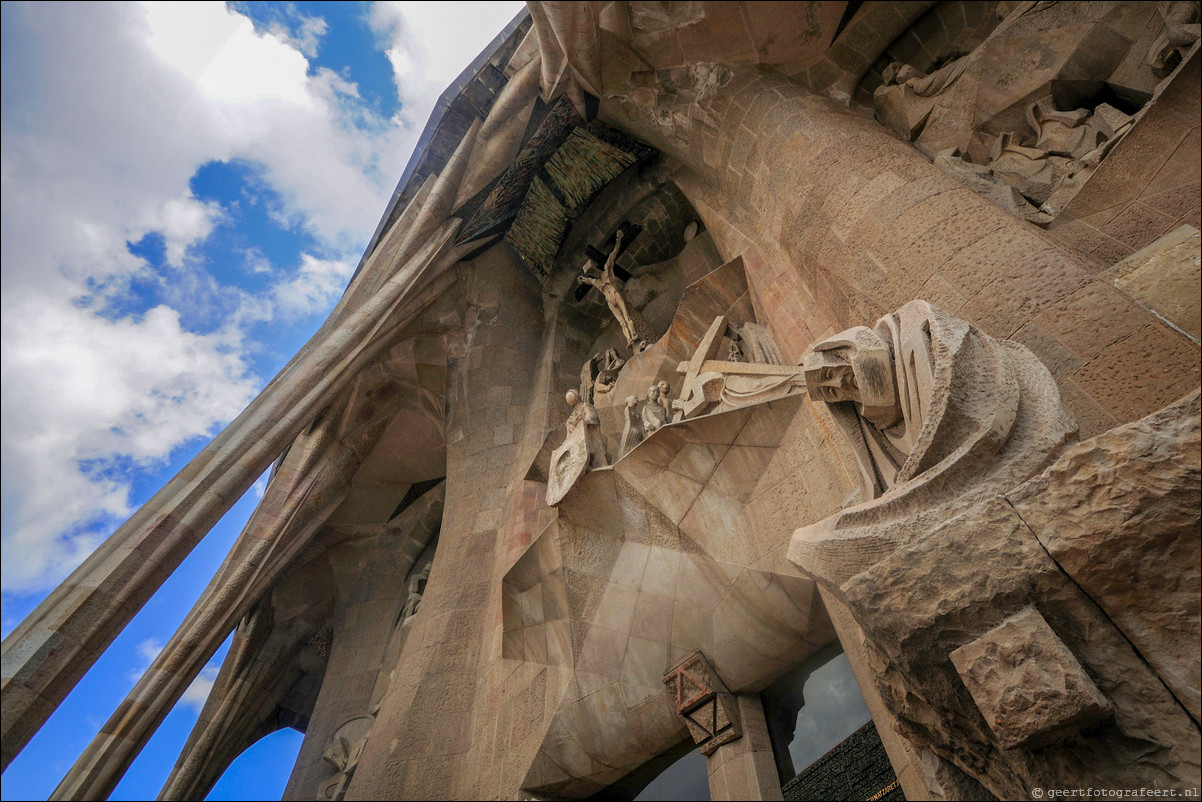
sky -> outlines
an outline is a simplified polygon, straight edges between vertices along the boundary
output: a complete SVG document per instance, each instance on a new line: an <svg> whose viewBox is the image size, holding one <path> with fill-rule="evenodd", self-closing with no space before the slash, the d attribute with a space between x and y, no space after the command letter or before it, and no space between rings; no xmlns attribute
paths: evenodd
<svg viewBox="0 0 1202 802"><path fill-rule="evenodd" d="M325 319L357 264L439 94L522 8L521 2L4 4L0 29L2 136L0 347L2 551L0 555L0 628L5 636L66 575L245 406ZM3 799L46 798L197 599L265 489L261 478L130 624L3 776ZM142 753L112 798L154 798L188 734L224 653L224 646ZM284 730L252 747L223 777L210 799L279 798L299 745L300 735Z"/></svg>

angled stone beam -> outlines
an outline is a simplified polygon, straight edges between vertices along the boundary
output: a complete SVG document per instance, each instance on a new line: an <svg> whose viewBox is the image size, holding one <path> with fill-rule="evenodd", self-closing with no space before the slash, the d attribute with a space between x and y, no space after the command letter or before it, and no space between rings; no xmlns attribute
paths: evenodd
<svg viewBox="0 0 1202 802"><path fill-rule="evenodd" d="M4 768L8 765L115 637L214 524L285 448L376 354L388 340L382 336L405 320L411 292L460 259L462 251L450 246L461 222L453 219L438 226L409 261L393 273L377 292L345 313L337 326L323 328L227 428L87 559L3 641L3 722L0 740Z"/></svg>
<svg viewBox="0 0 1202 802"><path fill-rule="evenodd" d="M143 746L225 638L271 586L345 498L356 470L408 398L385 381L373 388L349 387L341 400L295 443L226 561L180 627L56 789L52 799L106 799Z"/></svg>
<svg viewBox="0 0 1202 802"><path fill-rule="evenodd" d="M231 650L211 690L201 715L180 758L159 795L159 799L203 799L233 760L246 748L278 727L276 719L280 704L293 687L295 676L287 674L314 635L314 628L300 617L278 622L275 618L272 604L259 603L237 628Z"/></svg>

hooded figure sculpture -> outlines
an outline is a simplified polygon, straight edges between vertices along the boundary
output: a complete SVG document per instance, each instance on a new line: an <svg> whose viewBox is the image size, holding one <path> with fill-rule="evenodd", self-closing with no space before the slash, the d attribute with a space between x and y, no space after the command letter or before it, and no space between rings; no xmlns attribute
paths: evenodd
<svg viewBox="0 0 1202 802"><path fill-rule="evenodd" d="M1005 491L1033 475L1077 428L1061 404L1058 389L1046 368L1023 345L995 339L924 301L913 301L879 320L873 328L854 327L816 344L802 363L810 398L824 402L856 457L860 470L862 502L795 531L788 558L815 578L837 584L903 544L907 532L920 531L927 520L942 520L984 493Z"/></svg>

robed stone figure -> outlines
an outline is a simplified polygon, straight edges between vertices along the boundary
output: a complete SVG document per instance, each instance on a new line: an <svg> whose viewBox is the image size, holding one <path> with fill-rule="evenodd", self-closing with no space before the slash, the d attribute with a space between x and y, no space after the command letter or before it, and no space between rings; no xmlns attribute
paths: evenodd
<svg viewBox="0 0 1202 802"><path fill-rule="evenodd" d="M879 319L874 327L853 327L816 344L802 363L809 395L824 403L860 467L860 502L795 532L788 557L817 579L835 583L862 570L935 522L945 519L986 494L1005 491L1034 474L1077 429L1061 403L1058 389L1049 372L1025 346L1009 341L1000 341L925 301L914 301Z"/></svg>
<svg viewBox="0 0 1202 802"><path fill-rule="evenodd" d="M549 506L556 506L571 488L588 470L608 466L608 461L604 441L600 431L600 420L597 410L592 404L582 400L576 390L569 390L565 397L572 410L565 424L565 439L561 446L552 453L549 468L546 501Z"/></svg>

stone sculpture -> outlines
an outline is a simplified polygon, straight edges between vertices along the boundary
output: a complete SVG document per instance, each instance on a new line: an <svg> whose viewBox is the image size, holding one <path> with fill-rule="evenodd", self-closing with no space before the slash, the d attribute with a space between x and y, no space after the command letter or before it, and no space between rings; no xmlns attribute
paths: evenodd
<svg viewBox="0 0 1202 802"><path fill-rule="evenodd" d="M645 430L642 417L637 408L640 399L635 394L625 398L624 417L624 427L619 448L619 458L640 443L645 437Z"/></svg>
<svg viewBox="0 0 1202 802"><path fill-rule="evenodd" d="M596 287L603 295L609 308L617 321L629 348L636 353L646 344L646 338L640 335L625 298L617 285L617 279L613 271L613 267L621 248L624 232L620 228L615 235L615 245L604 265L596 277L589 274L590 269L597 266L591 258L584 265L582 275L577 278L578 282Z"/></svg>
<svg viewBox="0 0 1202 802"><path fill-rule="evenodd" d="M581 370L581 378L580 397L587 402L595 403L606 395L616 383L618 375L626 360L621 357L615 349L610 348L601 353L595 354L586 361Z"/></svg>
<svg viewBox="0 0 1202 802"><path fill-rule="evenodd" d="M600 429L600 419L595 406L582 400L575 390L569 390L564 397L572 410L565 424L566 435L563 444L552 453L548 475L546 501L549 506L556 506L584 473L593 468L605 467L609 465Z"/></svg>
<svg viewBox="0 0 1202 802"><path fill-rule="evenodd" d="M103 799L231 630L235 643L162 799L201 798L237 753L269 727L306 729L288 798L582 798L630 795L656 761L694 732L711 744L738 720L744 734L706 757L714 799L771 798L780 791L758 693L782 672L841 642L908 798L1030 798L1033 788L1191 788L1199 779L1199 402L1163 407L1198 386L1198 349L1162 322L1171 316L1104 272L1125 246L1149 286L1179 286L1140 251L1169 228L1195 224L1197 140L1196 6L1136 3L578 4L535 1L446 96L452 112L433 122L337 310L256 401L4 640L3 764L12 761L93 661L255 478L276 464L260 507L192 613L55 792L55 798ZM832 322L922 288L952 300L983 329L1012 332L1050 359L1067 400L1097 438L1058 450L1071 431L1050 378L1028 353L929 307L908 307L819 347L811 398L801 399L796 355ZM1064 225L1039 232L950 181L916 151L945 152L988 194L1035 218L1104 153L1095 87L1142 116L1076 197ZM591 477L606 458L597 412L617 446L624 397L629 449L648 392L683 359L681 422ZM588 241L628 219L613 283L624 305L568 303ZM547 434L548 387L590 353L567 426ZM604 373L644 324L640 310L664 325L664 339L611 386ZM881 97L907 142L864 116L879 70L895 58L910 59L928 76L897 68ZM645 255L691 245L620 280L637 222ZM715 681L686 665L670 704L663 669L701 652ZM428 555L442 562L421 602L409 585ZM346 720L379 712L365 746ZM714 315L726 315L705 349L692 353ZM752 313L782 336L779 353ZM538 481L563 502L549 511ZM1068 106L1031 106L1053 93Z"/></svg>
<svg viewBox="0 0 1202 802"><path fill-rule="evenodd" d="M432 563L426 564L422 570L410 578L409 585L409 594L401 616L402 622L406 621L415 614L421 601L430 572Z"/></svg>
<svg viewBox="0 0 1202 802"><path fill-rule="evenodd" d="M1053 96L1049 95L1029 105L1026 115L1029 130L1024 137L1009 131L996 136L986 165L972 164L954 148L937 155L935 162L942 170L955 175L1014 214L1035 223L1046 224L1070 201L1106 154L1130 128L1134 118L1102 102L1091 112L1088 108L1061 112L1054 107Z"/></svg>
<svg viewBox="0 0 1202 802"><path fill-rule="evenodd" d="M1050 373L1023 345L995 339L924 301L913 301L869 327L854 327L817 344L803 362L810 398L822 402L860 467L862 502L795 531L787 557L819 585L826 607L846 611L839 636L862 638L883 701L910 735L910 743L976 780L1001 799L1064 783L1068 765L1086 760L1100 781L1188 783L1197 773L1198 729L1175 694L1178 660L1172 648L1148 649L1160 660L1154 668L1119 627L1142 633L1142 622L1109 620L1089 595L1108 601L1099 583L1069 575L1044 543L1043 520L1054 509L1058 526L1071 518L1061 507L1092 508L1091 493L1049 492L1049 474L1059 489L1068 471L1054 468L1074 451L1066 446L1075 432ZM1109 512L1116 505L1104 497L1097 502ZM1089 542L1107 541L1094 527ZM1175 582L1197 582L1178 573ZM1087 518L1102 524L1105 514Z"/></svg>
<svg viewBox="0 0 1202 802"><path fill-rule="evenodd" d="M741 346L737 339L732 339L729 346L727 358L727 362L743 362L744 358Z"/></svg>
<svg viewBox="0 0 1202 802"><path fill-rule="evenodd" d="M802 363L810 398L824 402L859 462L864 498L875 499L889 493L892 499L923 497L925 503L953 495L986 476L1015 476L1014 482L1023 480L1076 429L1063 411L1056 385L1042 364L1024 347L1007 341L998 341L927 302L915 300L879 320L873 328L854 327L818 343ZM1006 460L994 460L1020 421L1024 426L1025 447L1006 452ZM874 517L862 508L850 516L865 522Z"/></svg>
<svg viewBox="0 0 1202 802"><path fill-rule="evenodd" d="M659 391L658 398L660 404L664 410L667 418L670 420L672 412L672 401L670 397L670 384L665 380L659 380L656 385Z"/></svg>
<svg viewBox="0 0 1202 802"><path fill-rule="evenodd" d="M742 737L742 725L736 700L701 652L690 655L665 674L662 681L668 686L668 694L677 713L684 721L700 752L707 756L712 755L719 747Z"/></svg>
<svg viewBox="0 0 1202 802"><path fill-rule="evenodd" d="M717 316L700 342L692 358L678 365L678 371L684 375L680 398L672 403L675 420L687 420L702 414L731 410L784 396L801 387L803 383L801 370L795 366L715 359L728 326L725 317ZM760 346L752 355L761 355L771 351ZM733 344L738 337L737 333L731 340ZM765 332L759 332L758 337L762 339Z"/></svg>
<svg viewBox="0 0 1202 802"><path fill-rule="evenodd" d="M361 754L375 721L374 716L359 716L346 721L330 738L322 756L323 760L335 769L336 773L332 778L322 783L316 798L320 800L340 800L344 798L349 784L358 765Z"/></svg>
<svg viewBox="0 0 1202 802"><path fill-rule="evenodd" d="M961 76L971 62L966 56L949 62L928 75L907 64L894 62L885 69L882 83L874 92L874 103L877 120L903 139L913 141L922 129L936 103L936 98L951 87Z"/></svg>
<svg viewBox="0 0 1202 802"><path fill-rule="evenodd" d="M785 364L785 360L768 327L757 323L746 322L737 328L735 334L745 361L766 364Z"/></svg>
<svg viewBox="0 0 1202 802"><path fill-rule="evenodd" d="M641 423L646 436L650 435L671 421L668 412L662 402L662 390L658 384L648 387L648 397L641 414Z"/></svg>
<svg viewBox="0 0 1202 802"><path fill-rule="evenodd" d="M1177 0L1173 2L1161 2L1159 12L1164 21L1164 30L1151 46L1146 57L1146 62L1159 77L1167 76L1180 62L1184 53L1202 36L1202 23L1200 23L1200 3L1195 0Z"/></svg>

